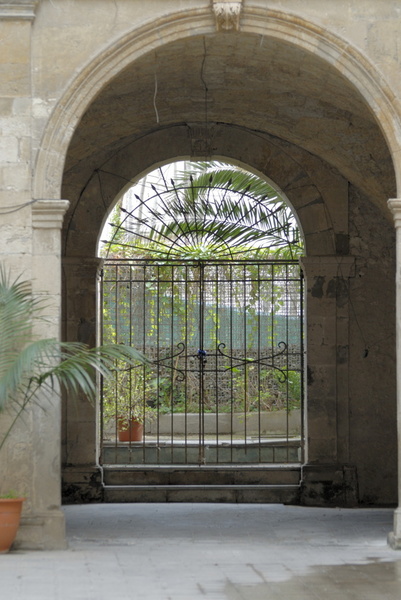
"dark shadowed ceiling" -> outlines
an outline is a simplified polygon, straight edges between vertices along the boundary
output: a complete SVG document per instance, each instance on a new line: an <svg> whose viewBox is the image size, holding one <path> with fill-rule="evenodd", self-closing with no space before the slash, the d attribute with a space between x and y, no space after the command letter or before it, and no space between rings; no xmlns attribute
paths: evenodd
<svg viewBox="0 0 401 600"><path fill-rule="evenodd" d="M144 56L122 72L101 92L83 117L71 142L66 163L66 180L86 177L123 146L161 127L165 128L175 124L203 122L233 124L272 135L292 143L324 159L377 204L383 207L386 200L396 192L392 163L385 141L373 116L354 87L331 66L318 57L285 42L255 35L239 34L216 34L189 38L164 46L162 50Z"/></svg>

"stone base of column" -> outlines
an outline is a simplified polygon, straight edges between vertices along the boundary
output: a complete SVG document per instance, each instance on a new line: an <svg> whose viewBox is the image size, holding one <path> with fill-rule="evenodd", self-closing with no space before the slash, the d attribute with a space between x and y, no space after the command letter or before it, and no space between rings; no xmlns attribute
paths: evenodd
<svg viewBox="0 0 401 600"><path fill-rule="evenodd" d="M17 536L13 546L14 549L34 550L62 550L67 548L65 525L65 517L63 511L58 509L43 513L33 514L22 517L21 522Z"/></svg>
<svg viewBox="0 0 401 600"><path fill-rule="evenodd" d="M388 542L391 548L395 550L401 550L401 506L395 510L394 517L394 528L393 532L390 532L388 536Z"/></svg>
<svg viewBox="0 0 401 600"><path fill-rule="evenodd" d="M358 505L358 485L357 470L355 466L349 465L323 464L325 465L313 464L308 464L303 466L303 472L300 499L300 504L307 506L330 506L353 507Z"/></svg>
<svg viewBox="0 0 401 600"><path fill-rule="evenodd" d="M101 479L101 472L99 467L89 466L68 467L64 468L62 475L62 498L64 503L69 504L74 504L96 502L103 502L104 496L104 492Z"/></svg>

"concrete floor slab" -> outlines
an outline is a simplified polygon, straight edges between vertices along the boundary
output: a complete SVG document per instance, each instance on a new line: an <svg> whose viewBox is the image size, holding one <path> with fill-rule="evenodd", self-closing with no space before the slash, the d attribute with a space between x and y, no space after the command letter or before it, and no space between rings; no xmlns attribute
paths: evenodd
<svg viewBox="0 0 401 600"><path fill-rule="evenodd" d="M0 557L0 596L12 600L137 600L190 600L200 598L212 600L335 600L398 600L401 596L401 553L388 548L386 537L392 526L393 511L389 509L328 509L273 505L193 504L102 504L65 507L69 547L67 551L47 552L14 551Z"/></svg>

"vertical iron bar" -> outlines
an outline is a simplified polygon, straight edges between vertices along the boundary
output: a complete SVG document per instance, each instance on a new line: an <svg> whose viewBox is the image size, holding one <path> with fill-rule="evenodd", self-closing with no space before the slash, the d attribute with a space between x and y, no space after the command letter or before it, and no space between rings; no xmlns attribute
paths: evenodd
<svg viewBox="0 0 401 600"><path fill-rule="evenodd" d="M199 464L204 464L205 460L204 449L205 438L204 427L204 365L201 355L199 358L199 414L200 418L199 429ZM204 349L204 264L199 261L199 349L203 351Z"/></svg>
<svg viewBox="0 0 401 600"><path fill-rule="evenodd" d="M156 313L153 317L156 331L156 349L157 371L157 400L156 398L157 406L157 412L156 443L157 463L160 464L160 400L161 396L160 379L160 375L161 371L160 366L160 274L158 265L152 265L156 275Z"/></svg>
<svg viewBox="0 0 401 600"><path fill-rule="evenodd" d="M233 438L234 422L235 400L235 382L233 370L234 365L233 360L234 349L233 344L234 335L233 334L234 327L233 298L233 293L234 289L233 284L233 265L230 263L229 268L230 275L229 282L229 293L230 303L229 307L230 323L230 347L229 351L230 359L230 392L231 390L230 399L230 462L233 463Z"/></svg>
<svg viewBox="0 0 401 600"><path fill-rule="evenodd" d="M262 289L261 270L260 272L261 266L258 262L257 269L257 362L257 387L258 409L258 458L259 464L262 460L261 443L261 367L260 363L261 353L261 293Z"/></svg>
<svg viewBox="0 0 401 600"><path fill-rule="evenodd" d="M243 323L244 329L243 335L244 341L244 437L245 443L244 441L245 454L247 454L247 419L248 405L247 401L248 389L248 375L247 354L247 289L247 281L246 264L243 267L243 297L244 315L244 319Z"/></svg>
<svg viewBox="0 0 401 600"><path fill-rule="evenodd" d="M130 314L131 312L132 342L135 345L137 338L139 344L141 333L138 326L140 322L139 317L141 311L137 311L137 318L133 320L133 308L136 304L136 293L134 298L135 287L139 294L139 288L141 273L144 280L145 276L137 263L132 263L131 268L131 307ZM143 418L144 420L143 427L142 462L146 463L146 377L147 377L145 365L141 366L143 377L143 393L144 399ZM142 332L142 351L144 355L146 351L145 305L143 307ZM138 330L139 335L138 336L134 330L135 326ZM132 286L133 282L135 282L136 286Z"/></svg>
<svg viewBox="0 0 401 600"><path fill-rule="evenodd" d="M128 312L128 320L129 328L128 335L129 345L132 346L132 268L131 263L128 263L127 268L127 275L128 283L125 289L126 290L128 289L128 303L126 300L125 304L127 308ZM133 371L130 368L130 377L131 379ZM130 463L132 460L132 453L130 453ZM130 389L132 390L132 385L130 385ZM136 402L136 398L134 398L134 403ZM135 374L134 376L134 382L135 380ZM126 291L123 293L127 294Z"/></svg>
<svg viewBox="0 0 401 600"><path fill-rule="evenodd" d="M270 285L270 312L271 316L270 325L270 335L271 337L270 342L271 346L270 351L271 355L274 356L275 352L275 347L277 344L275 326L275 288L274 290L275 282L275 273L274 264L269 265ZM275 464L276 458L275 444L273 444L273 454L272 459ZM268 384L272 389L273 382L273 378L269 376ZM272 377L274 373L275 358L272 359L273 368L271 373Z"/></svg>
<svg viewBox="0 0 401 600"><path fill-rule="evenodd" d="M103 345L104 343L104 286L105 270L105 266L100 270L99 277L100 281L99 290L99 311L98 311L100 323L100 344ZM104 444L104 380L103 376L100 376L100 433L99 431L100 436L100 454L98 458L99 464L103 464Z"/></svg>
<svg viewBox="0 0 401 600"><path fill-rule="evenodd" d="M285 266L285 299L286 331L286 342L287 346L286 355L286 379L285 383L286 387L286 462L289 463L289 382L288 378L289 374L289 350L290 352L289 343L289 299L290 301L289 293L291 293L289 289L289 266L287 263Z"/></svg>
<svg viewBox="0 0 401 600"><path fill-rule="evenodd" d="M185 346L184 367L184 383L183 381L184 389L184 446L185 464L188 464L188 382L187 373L189 369L188 344L189 337L188 336L188 329L189 323L188 318L189 314L193 314L193 308L191 307L189 312L188 302L190 298L188 279L188 273L189 265L183 265L184 271L184 308L185 312L184 323L184 342Z"/></svg>
<svg viewBox="0 0 401 600"><path fill-rule="evenodd" d="M298 264L299 274L299 308L300 312L299 316L300 322L300 352L301 366L300 364L301 372L301 396L300 400L301 422L301 454L300 459L303 464L305 458L305 426L304 422L305 418L305 408L304 404L305 396L304 397L305 391L304 387L305 385L305 375L304 368L305 370L304 337L304 275Z"/></svg>
<svg viewBox="0 0 401 600"><path fill-rule="evenodd" d="M116 336L115 343L118 344L119 342L119 329L118 325L119 321L119 287L118 283L119 277L119 268L117 264L115 267L115 303L114 302L115 308L115 325L114 329L116 333L115 336ZM117 375L116 371L115 378L115 447L117 450L118 430L118 392Z"/></svg>
<svg viewBox="0 0 401 600"><path fill-rule="evenodd" d="M271 287L271 305L270 303L271 309L271 347L270 351L272 356L274 356L275 352L274 353L275 341L275 306L274 283L275 279L274 266L270 264ZM274 358L273 361L274 364Z"/></svg>
<svg viewBox="0 0 401 600"><path fill-rule="evenodd" d="M138 378L137 370L129 369L129 389L130 409L130 413L129 426L131 426L132 420L134 416L135 410L136 399L135 395L137 391L137 376ZM126 268L125 273L125 280L123 289L122 293L123 299L123 305L126 313L127 310L127 290L130 291L129 282L128 285L126 281L130 279L130 263L125 263ZM132 452L129 453L129 462L133 461L132 460ZM129 446L132 447L132 441L130 438L129 442ZM120 327L123 327L123 320ZM130 308L128 304L128 309ZM124 316L126 319L126 314ZM130 331L128 335L130 336Z"/></svg>
<svg viewBox="0 0 401 600"><path fill-rule="evenodd" d="M215 318L215 331L214 335L215 339L215 348L214 352L215 356L215 398L214 398L216 409L216 462L219 463L219 403L218 370L218 363L217 350L219 330L219 277L220 273L218 263L215 266L215 307L213 307Z"/></svg>
<svg viewBox="0 0 401 600"><path fill-rule="evenodd" d="M171 463L174 464L174 369L173 358L171 359L170 380L170 425L171 429L170 436L170 449ZM174 269L174 264L172 264L170 268L171 272L171 295L170 326L170 355L173 356L174 352L174 320L175 316L174 287L174 278L175 274Z"/></svg>
<svg viewBox="0 0 401 600"><path fill-rule="evenodd" d="M147 314L146 307L147 309L146 296L146 264L144 265L137 264L136 269L137 274L138 272L138 283L142 285L142 301L141 312L143 316L141 320L142 320L142 351L145 355L147 350L146 337L146 326ZM143 450L143 462L146 463L146 448L144 443ZM139 296L139 289L138 294Z"/></svg>

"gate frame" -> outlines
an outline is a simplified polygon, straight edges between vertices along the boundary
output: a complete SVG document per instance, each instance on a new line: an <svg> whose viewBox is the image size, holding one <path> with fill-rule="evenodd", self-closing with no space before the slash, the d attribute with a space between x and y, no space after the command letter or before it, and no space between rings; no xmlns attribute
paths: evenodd
<svg viewBox="0 0 401 600"><path fill-rule="evenodd" d="M249 259L192 260L194 259L183 260L171 259L162 262L165 267L167 262L169 267L180 266L188 267L211 266L217 267L224 264L231 265L241 265L245 266L250 264L263 265L267 265L271 268L270 273L271 281L274 282L276 268L280 266L290 267L297 267L298 271L298 276L289 276L287 270L284 284L287 289L287 281L297 281L297 287L296 301L299 308L299 325L297 329L300 344L298 353L300 365L299 370L301 374L301 388L300 409L301 413L300 438L300 445L301 455L298 461L288 461L288 446L287 449L287 460L280 461L286 464L289 462L302 464L305 453L304 420L304 400L305 396L304 377L304 367L305 363L304 356L305 352L304 331L304 313L303 306L304 302L303 273L299 260L271 259ZM147 266L151 267L160 263L160 259L125 258L125 259L112 258L103 260L102 268L99 279L100 290L100 309L101 315L99 321L101 329L100 338L103 343L103 300L104 296L103 292L105 279L104 278L104 271L107 266L113 266L118 270L119 266L128 265L143 266L145 270ZM289 369L288 364L288 315L285 315L287 331L286 334L286 341L279 341L278 346L282 344L286 347L277 353L273 354L269 357L260 357L256 362L263 366L272 368L281 372L285 380L285 371L274 365L274 359L281 355L287 356L287 370ZM102 462L104 443L103 432L104 426L103 407L103 388L102 391L99 412L100 427L98 440L99 448L98 456L101 464ZM183 341L177 344L171 343L171 352L176 352L172 349L182 346L181 350L169 356L153 361L155 365L162 364L162 362L180 355L185 351L189 349ZM199 420L199 449L205 447L203 415L201 401L200 399ZM217 462L208 463L209 467L215 466L216 469L225 464L234 464L232 457L233 438L232 423L231 426L231 440L230 444L231 452L231 461L226 463L218 461L218 449L217 452ZM200 369L197 372L203 373L203 366L206 361L203 360L202 351L198 350L197 355L184 355L186 366L188 356L196 356L199 360ZM146 433L142 443L143 453L143 463L134 463L139 466L140 464L147 465L152 464L152 468L156 468L157 463L145 463L145 450L147 446ZM289 440L289 416L290 410L287 405L286 412L286 430L285 437L287 445ZM244 464L253 464L266 465L274 463L275 459L272 461L260 461L260 447L259 449L259 461L244 462ZM221 348L224 344L221 343L216 346L216 362L218 354L226 357ZM247 433L245 424L244 433L244 446L247 447ZM216 425L216 444L218 445L219 436L218 425ZM173 454L173 448L177 446L173 441L173 433L171 433L171 446ZM132 325L130 316L130 332L128 336L131 344ZM129 308L130 315L132 313L131 308L132 296L130 291ZM246 358L246 349L245 351L245 358L241 360L235 357L234 359L245 364ZM122 451L115 460L121 464ZM157 426L157 438L156 443L159 447L159 431ZM116 273L116 279L111 279L117 286L119 279ZM259 447L261 442L261 431L259 422ZM269 274L261 281L270 281ZM121 343L121 339L117 333L116 341ZM272 361L272 364L266 364L261 361ZM177 463L172 460L171 466L182 463ZM186 460L184 464L196 464ZM117 449L119 441L115 441L115 448ZM248 279L244 278L243 282L245 286ZM206 464L199 460L197 465ZM132 277L130 274L130 290L132 281ZM140 351L145 352L145 347L142 347ZM185 437L185 448L187 448L186 435ZM139 443L134 442L134 446L138 447ZM185 369L186 373L194 369ZM157 412L157 421L161 413ZM146 282L145 275L142 283ZM260 287L258 287L258 296L260 292ZM288 389L287 387L287 403L288 401ZM156 347L159 348L159 340ZM183 369L177 369L180 373ZM219 415L218 410L214 414ZM190 414L185 411L185 415ZM132 462L127 462L127 464L132 464ZM162 463L164 465L171 463ZM176 370L175 367L170 367ZM271 349L273 352L273 345Z"/></svg>

